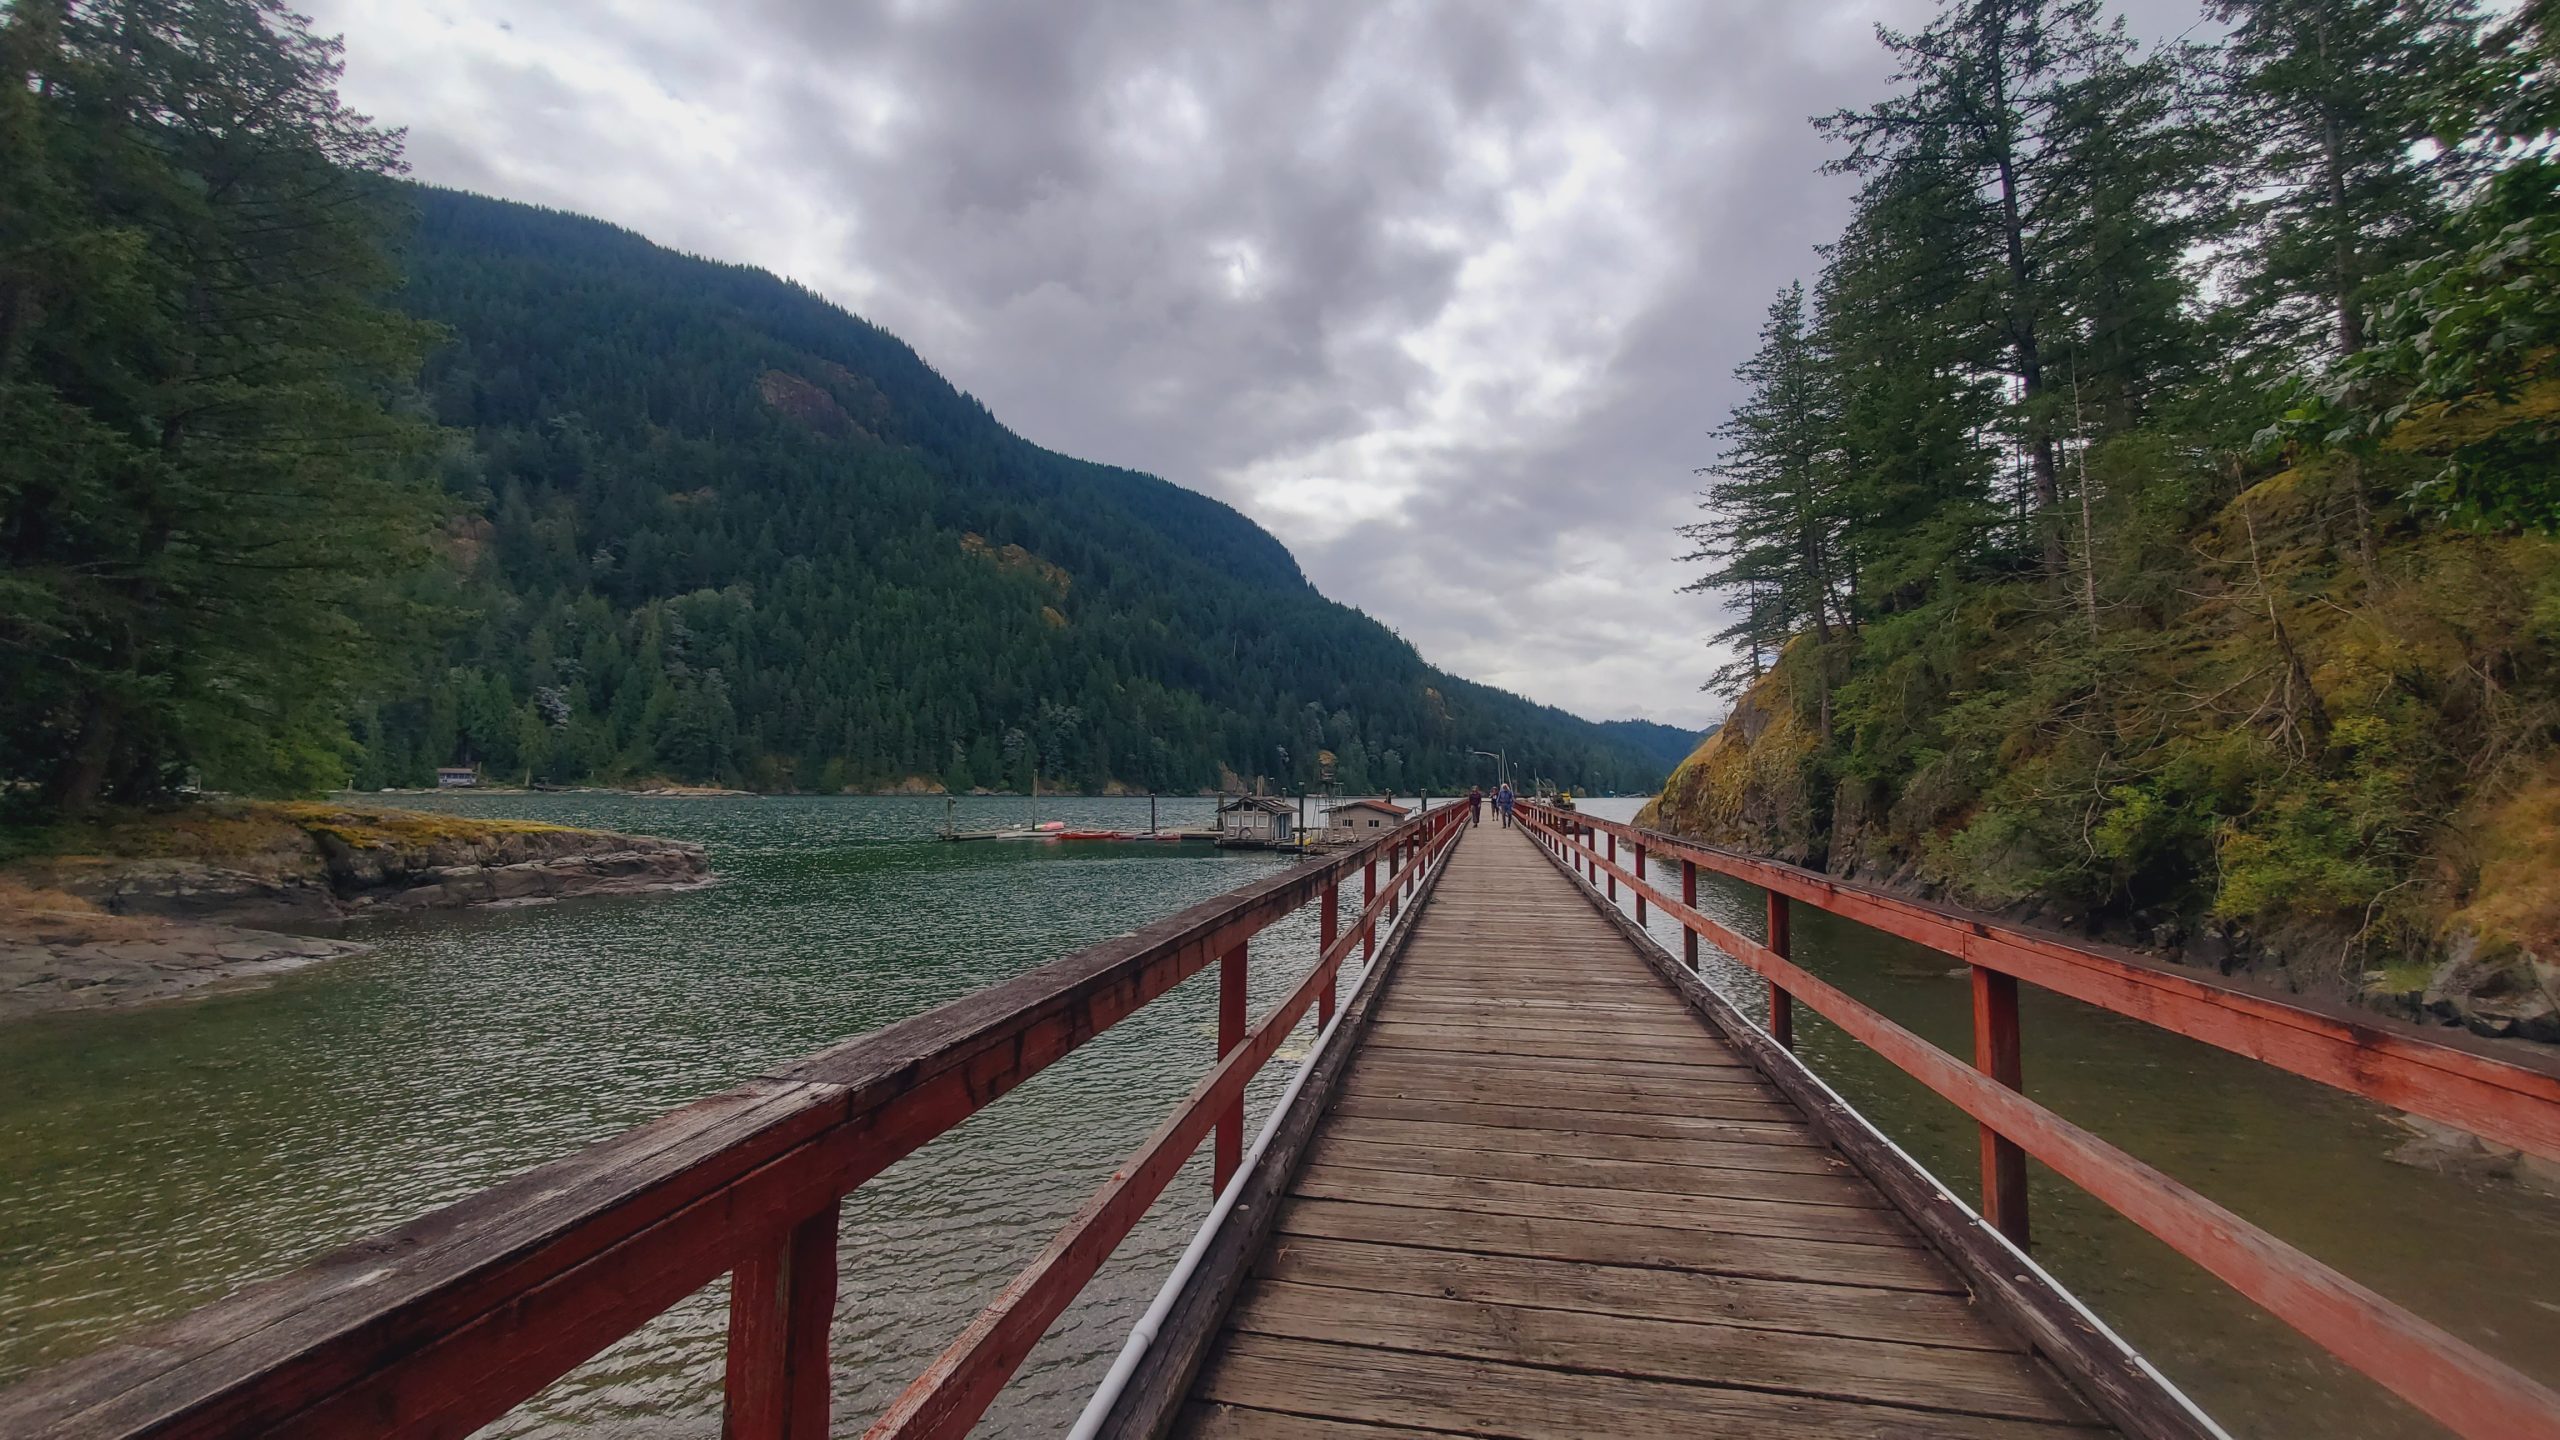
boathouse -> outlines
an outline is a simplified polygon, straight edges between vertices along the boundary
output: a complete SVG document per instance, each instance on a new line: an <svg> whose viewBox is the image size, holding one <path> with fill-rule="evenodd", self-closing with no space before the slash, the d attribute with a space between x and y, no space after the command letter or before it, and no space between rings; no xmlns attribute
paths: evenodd
<svg viewBox="0 0 2560 1440"><path fill-rule="evenodd" d="M436 771L438 788L467 788L479 785L479 774L476 767L441 767Z"/></svg>
<svg viewBox="0 0 2560 1440"><path fill-rule="evenodd" d="M1218 845L1234 848L1257 848L1286 846L1296 843L1294 805L1271 796L1247 795L1220 803L1218 814Z"/></svg>
<svg viewBox="0 0 2560 1440"><path fill-rule="evenodd" d="M1405 808L1378 799L1359 799L1331 806L1325 811L1327 840L1335 842L1372 838L1403 823L1413 813Z"/></svg>

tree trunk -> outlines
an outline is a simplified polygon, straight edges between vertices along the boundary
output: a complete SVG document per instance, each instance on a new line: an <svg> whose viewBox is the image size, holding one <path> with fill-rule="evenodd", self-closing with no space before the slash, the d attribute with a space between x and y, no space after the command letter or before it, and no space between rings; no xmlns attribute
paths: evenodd
<svg viewBox="0 0 2560 1440"><path fill-rule="evenodd" d="M2006 124L2006 96L1995 84L1994 102L2005 116L1998 137L1997 167L2005 260L2010 280L2008 327L2027 430L2035 526L2040 532L2044 568L2049 576L2060 577L2067 567L2058 508L2058 468L2055 444L2036 408L2045 388L2032 294L2032 275L2026 254L2024 227L2019 203L2011 137Z"/></svg>
<svg viewBox="0 0 2560 1440"><path fill-rule="evenodd" d="M2379 565L2375 522L2359 456L2349 452L2344 457L2345 483L2349 498L2360 572L2369 598L2379 590Z"/></svg>
<svg viewBox="0 0 2560 1440"><path fill-rule="evenodd" d="M2324 97L2319 103L2322 130L2323 175L2334 239L2332 297L2337 345L2341 357L2355 355L2366 345L2362 319L2352 300L2357 287L2356 226L2348 207L2340 120L2335 105ZM2316 27L2316 45L2326 68L2328 44L2326 24Z"/></svg>
<svg viewBox="0 0 2560 1440"><path fill-rule="evenodd" d="M61 813L80 815L94 808L103 795L118 746L120 726L115 704L104 692L94 690L83 700L80 731L63 766L55 772L50 788L52 808Z"/></svg>
<svg viewBox="0 0 2560 1440"><path fill-rule="evenodd" d="M2325 749L2332 723L2284 623L2261 564L2252 510L2244 504L2242 511L2249 541L2251 572L2263 599L2273 639L2286 668L2286 711L2288 719L2299 718L2315 749Z"/></svg>

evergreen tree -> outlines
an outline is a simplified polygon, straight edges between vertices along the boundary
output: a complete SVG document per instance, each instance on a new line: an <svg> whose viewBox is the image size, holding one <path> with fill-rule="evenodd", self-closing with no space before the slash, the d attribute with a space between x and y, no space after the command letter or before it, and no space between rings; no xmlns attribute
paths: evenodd
<svg viewBox="0 0 2560 1440"><path fill-rule="evenodd" d="M1716 639L1742 643L1753 664L1772 640L1804 627L1828 643L1835 618L1846 619L1837 589L1836 408L1808 331L1803 285L1793 283L1772 303L1757 352L1734 371L1746 394L1717 433L1724 452L1707 472L1716 478L1700 500L1707 517L1682 531L1698 547L1683 559L1710 567L1686 589L1738 594L1744 601L1740 618Z"/></svg>
<svg viewBox="0 0 2560 1440"><path fill-rule="evenodd" d="M1849 148L1833 169L1871 176L1906 166L1947 189L1937 208L1949 223L1944 264L1982 291L1976 319L1990 330L1994 362L2014 390L2009 425L2026 459L2026 506L2046 571L2059 576L2065 559L2060 504L2062 438L2069 430L2066 356L2075 326L2087 336L2091 295L2073 293L2066 255L2090 249L2091 196L2139 199L2145 192L2124 175L2160 176L2178 145L2165 105L2126 103L2169 87L2168 65L2158 58L2139 58L2120 21L2104 22L2096 0L1950 0L1929 27L1910 35L1879 27L1879 41L1901 61L1895 79L1902 92L1865 110L1843 110L1816 122ZM2080 279L2106 275L2105 264L2082 264ZM2168 235L2146 235L2146 243L2176 248ZM2137 215L2123 229L2155 231Z"/></svg>
<svg viewBox="0 0 2560 1440"><path fill-rule="evenodd" d="M405 627L365 624L394 598L383 577L421 554L428 507L406 464L426 431L394 403L427 333L376 301L395 277L383 245L395 209L382 181L398 164L398 140L337 102L338 48L267 0L15 5L0 21L0 168L10 176L0 211L0 499L0 771L34 781L61 808L156 795L192 772L223 786L300 789L342 776L353 691Z"/></svg>
<svg viewBox="0 0 2560 1440"><path fill-rule="evenodd" d="M2443 216L2449 193L2447 168L2465 161L2464 149L2432 144L2446 86L2476 68L2477 8L2468 0L2212 0L2207 13L2231 27L2222 79L2223 127L2236 141L2232 169L2247 227L2234 255L2234 302L2256 337L2298 357L2351 356L2366 345L2365 292L2374 277L2422 253Z"/></svg>
<svg viewBox="0 0 2560 1440"><path fill-rule="evenodd" d="M2372 302L2368 344L2298 391L2298 403L2270 431L2308 444L2340 448L2355 466L2388 442L2430 457L2439 468L2412 491L2425 509L2468 525L2560 533L2560 483L2550 459L2560 428L2552 423L2549 388L2560 369L2560 163L2550 158L2560 138L2560 5L2533 0L2499 24L2479 49L2445 43L2472 63L2439 77L2431 92L2437 125L2460 140L2452 152L2489 171L2431 234L2401 242L2421 253L2364 286ZM2418 438L2398 433L2411 420L2424 421ZM2353 486L2359 504L2365 499L2360 470Z"/></svg>
<svg viewBox="0 0 2560 1440"><path fill-rule="evenodd" d="M1838 499L1847 586L1854 611L1861 616L1912 610L1981 560L2000 517L1992 492L1995 456L1989 441L2000 412L1992 333L1983 316L1992 301L1961 262L1966 205L1955 186L1919 156L1871 178L1841 238L1829 247L1817 295L1817 344L1838 402Z"/></svg>

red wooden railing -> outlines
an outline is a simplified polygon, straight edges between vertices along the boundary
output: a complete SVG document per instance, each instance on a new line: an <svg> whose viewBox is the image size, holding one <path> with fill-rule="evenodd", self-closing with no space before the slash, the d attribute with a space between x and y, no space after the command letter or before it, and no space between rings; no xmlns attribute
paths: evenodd
<svg viewBox="0 0 2560 1440"><path fill-rule="evenodd" d="M2025 1158L2033 1157L2239 1291L2267 1312L2459 1434L2477 1440L2560 1440L2560 1394L2424 1320L2023 1095L2016 986L2021 980L2503 1143L2560 1159L2560 1066L2491 1055L2368 1018L2348 1016L2093 946L2085 946L1789 866L1539 804L1521 805L1528 832L1605 904L1627 883L1639 908L1658 907L1684 929L1684 964L1696 970L1700 937L1766 979L1772 1037L1789 1044L1798 1000L1975 1119L1982 1130L1982 1219L2023 1247L2027 1238ZM1801 902L1924 945L1969 964L1974 995L1975 1053L1970 1066L1794 963L1789 958L1789 902ZM1767 894L1766 940L1754 942L1697 909L1699 869L1759 885ZM1678 896L1654 888L1647 867L1664 859L1680 863ZM1633 846L1632 870L1618 863L1621 841Z"/></svg>
<svg viewBox="0 0 2560 1440"><path fill-rule="evenodd" d="M723 1273L731 1273L724 1435L734 1440L813 1440L829 1430L828 1332L835 1309L839 1204L865 1182L1216 959L1220 1058L1176 1110L871 1431L901 1437L964 1435L1039 1337L1213 1131L1216 1183L1228 1184L1242 1149L1244 1088L1312 1005L1329 1022L1338 975L1354 948L1368 955L1457 839L1460 805L1418 816L1363 849L1302 865L704 1100L0 1394L0 1437L461 1436L496 1418ZM1319 905L1319 961L1285 1001L1249 1029L1244 1022L1247 942L1311 901ZM1340 924L1339 887L1359 869L1364 903L1346 931Z"/></svg>

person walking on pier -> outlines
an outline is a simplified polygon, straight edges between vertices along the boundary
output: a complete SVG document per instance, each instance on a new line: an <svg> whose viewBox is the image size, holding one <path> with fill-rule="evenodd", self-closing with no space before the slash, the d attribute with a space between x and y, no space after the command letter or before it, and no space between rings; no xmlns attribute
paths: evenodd
<svg viewBox="0 0 2560 1440"><path fill-rule="evenodd" d="M1471 788L1468 800L1471 825L1480 825L1483 806L1485 798L1481 786Z"/></svg>
<svg viewBox="0 0 2560 1440"><path fill-rule="evenodd" d="M1516 796L1506 779L1500 786L1495 795L1495 805L1504 828L1512 828Z"/></svg>

